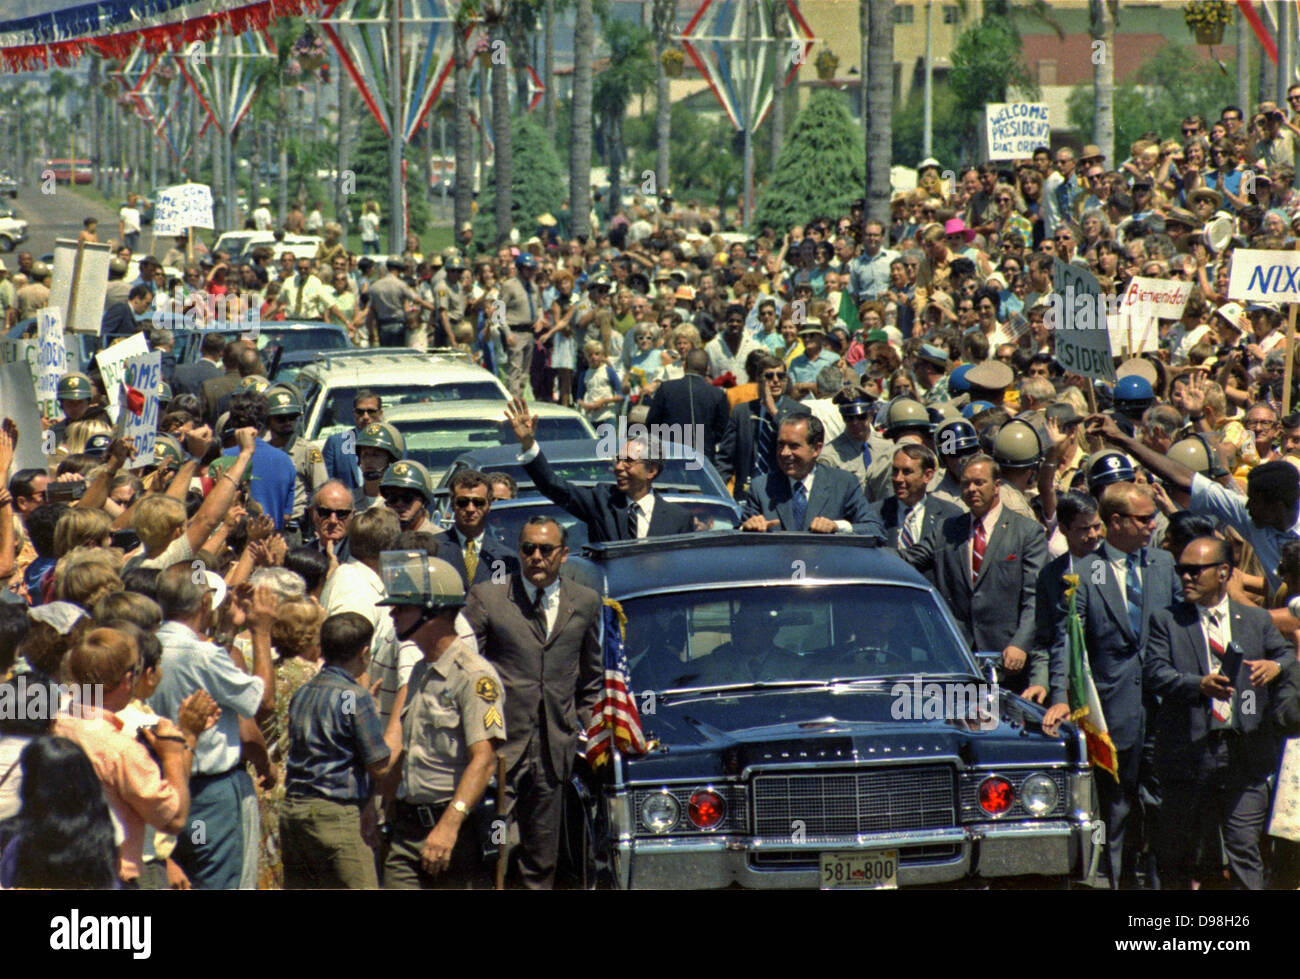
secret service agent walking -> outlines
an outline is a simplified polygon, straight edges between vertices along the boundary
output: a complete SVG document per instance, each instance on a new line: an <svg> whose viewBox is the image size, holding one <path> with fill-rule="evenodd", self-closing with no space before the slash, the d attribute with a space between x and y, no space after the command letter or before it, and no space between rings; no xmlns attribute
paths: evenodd
<svg viewBox="0 0 1300 979"><path fill-rule="evenodd" d="M477 807L497 767L497 752L504 742L504 691L495 668L456 636L455 619L467 600L461 575L448 563L419 551L386 551L380 555L380 571L388 597L378 604L390 606L398 638L418 644L425 658L412 669L402 721L401 773L387 857L384 864L383 887L392 889L491 888L492 869L484 864L481 843L485 835Z"/></svg>

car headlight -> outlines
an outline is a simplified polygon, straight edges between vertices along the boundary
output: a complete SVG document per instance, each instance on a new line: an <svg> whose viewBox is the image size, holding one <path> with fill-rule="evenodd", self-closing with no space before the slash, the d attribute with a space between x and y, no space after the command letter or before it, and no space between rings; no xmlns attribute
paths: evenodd
<svg viewBox="0 0 1300 979"><path fill-rule="evenodd" d="M680 815L680 807L678 801L665 789L659 793L648 796L642 803L640 816L643 826L649 831L656 834L668 833L678 822Z"/></svg>
<svg viewBox="0 0 1300 979"><path fill-rule="evenodd" d="M1019 794L1022 805L1032 816L1040 816L1048 814L1056 808L1059 794L1055 782L1046 775L1039 773L1030 776L1022 783Z"/></svg>

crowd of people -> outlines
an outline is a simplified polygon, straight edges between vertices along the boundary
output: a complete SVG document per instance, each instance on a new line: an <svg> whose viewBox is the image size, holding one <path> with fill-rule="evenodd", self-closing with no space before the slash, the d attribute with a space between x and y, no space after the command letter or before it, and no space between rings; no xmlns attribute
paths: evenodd
<svg viewBox="0 0 1300 979"><path fill-rule="evenodd" d="M373 391L356 393L354 427L318 445L298 436L303 393L269 381L255 342L209 334L197 362L176 366L164 313L233 320L245 314L339 322L358 346L457 347L503 379L514 397L504 415L534 487L583 522L593 542L693 533L691 513L654 492L663 465L649 442L622 445L610 484L570 484L548 465L529 401L571 405L591 418L691 427L741 509L738 534L779 530L858 535L892 550L936 587L972 650L999 652L998 682L1043 707L1049 736L1075 716L1071 688L1076 614L1115 762L1094 771L1105 842L1101 872L1113 888L1296 886L1294 799L1277 775L1289 736L1300 734L1300 621L1288 603L1300 596L1300 415L1286 386L1288 346L1281 309L1227 297L1233 251L1294 244L1296 126L1270 102L1250 117L1231 105L1214 122L1188 115L1179 135L1148 133L1120 161L1068 146L952 171L923 160L915 189L895 194L889 222L865 218L863 200L795 227L740 235L693 202L637 198L582 240L568 236L569 216L538 215L534 236L487 248L466 224L446 251L372 257L347 253L339 226L312 218L325 237L313 256L255 249L246 265L182 242L128 283L129 246L112 263L102 338L142 331L164 358L157 450L146 466L116 434L101 377L92 370L59 381L60 418L46 419L47 467L12 470L17 444L43 435L0 428L0 704L45 690L48 711L0 712L0 885L158 888L552 886L556 880L564 785L600 692L599 596L559 573L568 553L565 528L539 516L512 542L490 533L492 504L517 492L509 474L462 471L451 482L446 521L435 515L432 483ZM1181 317L1159 321L1151 349L1117 359L1114 382L1067 373L1058 360L1050 302L1063 265L1079 266L1115 295L1136 275L1191 283ZM48 302L51 270L22 253L13 282L0 273L0 309L11 326ZM483 853L514 843L495 881Z"/></svg>

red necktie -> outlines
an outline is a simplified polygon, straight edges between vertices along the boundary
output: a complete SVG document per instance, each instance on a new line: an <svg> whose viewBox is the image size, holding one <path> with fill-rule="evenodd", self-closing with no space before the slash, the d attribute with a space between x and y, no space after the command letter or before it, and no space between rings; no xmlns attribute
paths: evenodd
<svg viewBox="0 0 1300 979"><path fill-rule="evenodd" d="M987 543L987 535L982 520L976 524L972 547L972 585L977 578L981 567Z"/></svg>

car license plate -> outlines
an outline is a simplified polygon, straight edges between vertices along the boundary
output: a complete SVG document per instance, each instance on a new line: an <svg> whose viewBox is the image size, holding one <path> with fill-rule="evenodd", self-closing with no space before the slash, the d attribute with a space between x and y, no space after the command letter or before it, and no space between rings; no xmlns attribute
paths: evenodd
<svg viewBox="0 0 1300 979"><path fill-rule="evenodd" d="M898 850L878 850L857 852L823 852L820 856L821 877L820 889L897 889Z"/></svg>

